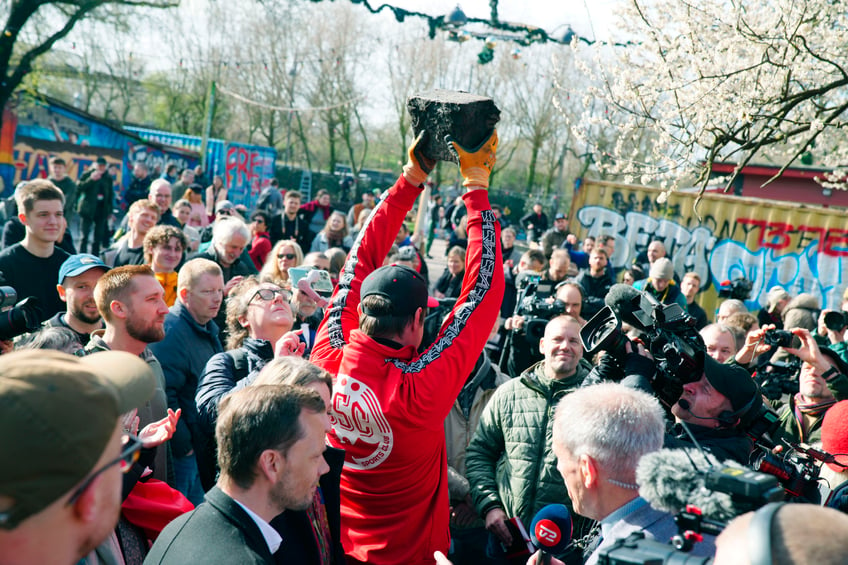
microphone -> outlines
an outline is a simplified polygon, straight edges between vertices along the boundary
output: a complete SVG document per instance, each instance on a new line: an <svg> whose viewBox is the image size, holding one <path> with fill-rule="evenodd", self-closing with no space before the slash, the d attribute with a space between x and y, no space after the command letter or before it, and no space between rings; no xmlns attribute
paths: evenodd
<svg viewBox="0 0 848 565"><path fill-rule="evenodd" d="M551 504L542 508L533 519L531 525L531 542L541 550L541 556L540 565L549 564L551 555L563 553L571 542L573 530L572 518L567 507L561 504Z"/></svg>
<svg viewBox="0 0 848 565"><path fill-rule="evenodd" d="M644 315L640 304L644 294L629 285L623 284L613 284L604 299L605 304L612 310L621 321L630 325L640 330L645 330L650 323L646 324L642 322L638 316L640 314Z"/></svg>
<svg viewBox="0 0 848 565"><path fill-rule="evenodd" d="M704 518L717 521L728 521L740 513L729 494L708 490L705 486L706 471L711 467L720 465L716 459L694 450L672 449L663 449L644 455L639 461L636 472L636 482L640 485L639 493L653 508L673 514L678 513L689 505L697 506L701 511ZM702 469L696 468L696 462Z"/></svg>
<svg viewBox="0 0 848 565"><path fill-rule="evenodd" d="M708 418L699 416L695 414L691 411L691 405L688 400L684 399L680 399L676 402L682 409L689 413L690 416L696 419L703 420L715 420L715 418Z"/></svg>

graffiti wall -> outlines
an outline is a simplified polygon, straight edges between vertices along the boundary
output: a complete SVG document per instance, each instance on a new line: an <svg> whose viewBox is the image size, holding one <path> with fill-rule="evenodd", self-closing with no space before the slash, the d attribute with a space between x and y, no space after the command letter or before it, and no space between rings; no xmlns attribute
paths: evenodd
<svg viewBox="0 0 848 565"><path fill-rule="evenodd" d="M200 154L202 146L202 138L195 136L157 130L127 126L127 130L139 136L145 140L189 151L193 153ZM207 145L207 168L206 172L209 176L216 175L223 175L223 168L225 149L225 142L220 139L209 139Z"/></svg>
<svg viewBox="0 0 848 565"><path fill-rule="evenodd" d="M0 169L5 186L4 195L10 194L18 182L35 178L46 178L49 174L49 159L55 156L63 158L67 164L69 177L78 180L85 170L90 167L97 157L104 157L110 165L117 165L116 191L120 192L130 184L132 162L145 161L150 168L151 173L166 163L175 162L181 167L196 166L199 160L197 156L177 149L170 149L149 143L122 129L60 104L26 97L13 109L7 107L4 117L2 137L0 144L0 164L9 163L8 169ZM5 147L10 144L12 148L8 161L3 160Z"/></svg>
<svg viewBox="0 0 848 565"><path fill-rule="evenodd" d="M228 143L226 151L225 174L225 184L229 189L227 197L235 203L241 203L251 206L256 200L262 188L269 186L270 180L274 177L276 154L276 150L267 147L253 146L236 143Z"/></svg>
<svg viewBox="0 0 848 565"><path fill-rule="evenodd" d="M580 236L615 235L616 243L612 264L618 268L628 268L653 239L658 239L664 243L678 275L693 271L700 275L703 286L699 301L709 312L717 303L716 286L725 281L743 277L754 283L747 305L750 311L765 306L767 291L774 286L782 286L793 296L805 291L816 296L824 307L836 308L840 307L842 291L848 284L848 235L842 211L805 207L720 195L704 195L695 214L693 207L697 195L675 192L662 204L656 203L660 190L633 186L585 182L573 200L570 229Z"/></svg>
<svg viewBox="0 0 848 565"><path fill-rule="evenodd" d="M99 157L104 157L109 164L122 165L124 154L120 149L102 148L75 145L64 142L55 142L18 136L14 147L13 158L15 170L13 187L18 181L39 178L46 178L49 174L49 159L54 156L63 158L66 162L68 175L73 179L78 179L94 162Z"/></svg>
<svg viewBox="0 0 848 565"><path fill-rule="evenodd" d="M269 147L243 144L216 139L209 139L207 145L207 166L206 170L208 175L221 175L228 190L228 199L234 203L252 207L262 189L268 186L275 173L276 149ZM127 128L145 139L199 152L203 141L200 137L140 128Z"/></svg>

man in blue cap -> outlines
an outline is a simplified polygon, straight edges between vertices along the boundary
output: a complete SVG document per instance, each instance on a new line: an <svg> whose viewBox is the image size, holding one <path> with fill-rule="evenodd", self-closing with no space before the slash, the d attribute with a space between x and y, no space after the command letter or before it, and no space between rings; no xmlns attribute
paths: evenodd
<svg viewBox="0 0 848 565"><path fill-rule="evenodd" d="M94 298L94 288L97 282L109 268L100 258L89 254L77 254L69 257L62 265L59 272L56 289L61 300L66 303L66 311L58 313L43 324L48 327L64 327L73 331L80 338L80 343L84 346L90 341L91 333L104 327L101 316L98 311Z"/></svg>

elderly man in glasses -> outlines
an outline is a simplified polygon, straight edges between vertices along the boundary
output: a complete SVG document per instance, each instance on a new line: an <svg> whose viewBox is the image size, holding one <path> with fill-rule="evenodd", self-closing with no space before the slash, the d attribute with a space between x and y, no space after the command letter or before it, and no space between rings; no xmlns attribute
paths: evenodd
<svg viewBox="0 0 848 565"><path fill-rule="evenodd" d="M122 484L121 471L130 467L142 444L137 438L129 438L124 431L121 416L146 402L154 392L155 379L148 365L138 357L125 352L103 352L82 359L45 349L0 355L0 450L3 460L0 470L0 561L3 565L37 563L73 564L92 550L112 532L119 517Z"/></svg>

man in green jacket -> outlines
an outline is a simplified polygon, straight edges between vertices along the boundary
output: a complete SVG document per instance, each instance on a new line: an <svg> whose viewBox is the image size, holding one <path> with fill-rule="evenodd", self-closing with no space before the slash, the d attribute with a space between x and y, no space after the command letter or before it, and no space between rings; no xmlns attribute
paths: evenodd
<svg viewBox="0 0 848 565"><path fill-rule="evenodd" d="M497 558L500 543L507 545L513 540L505 522L516 516L529 528L532 519L541 508L552 503L565 503L571 505L565 484L557 469L551 441L554 409L561 398L579 387L591 368L583 358L583 349L580 337L580 323L573 317L565 315L553 319L547 325L539 346L545 358L514 379L499 387L486 407L466 455L467 477L470 483L473 502L490 533L489 553ZM574 538L583 535L590 521L574 516Z"/></svg>

